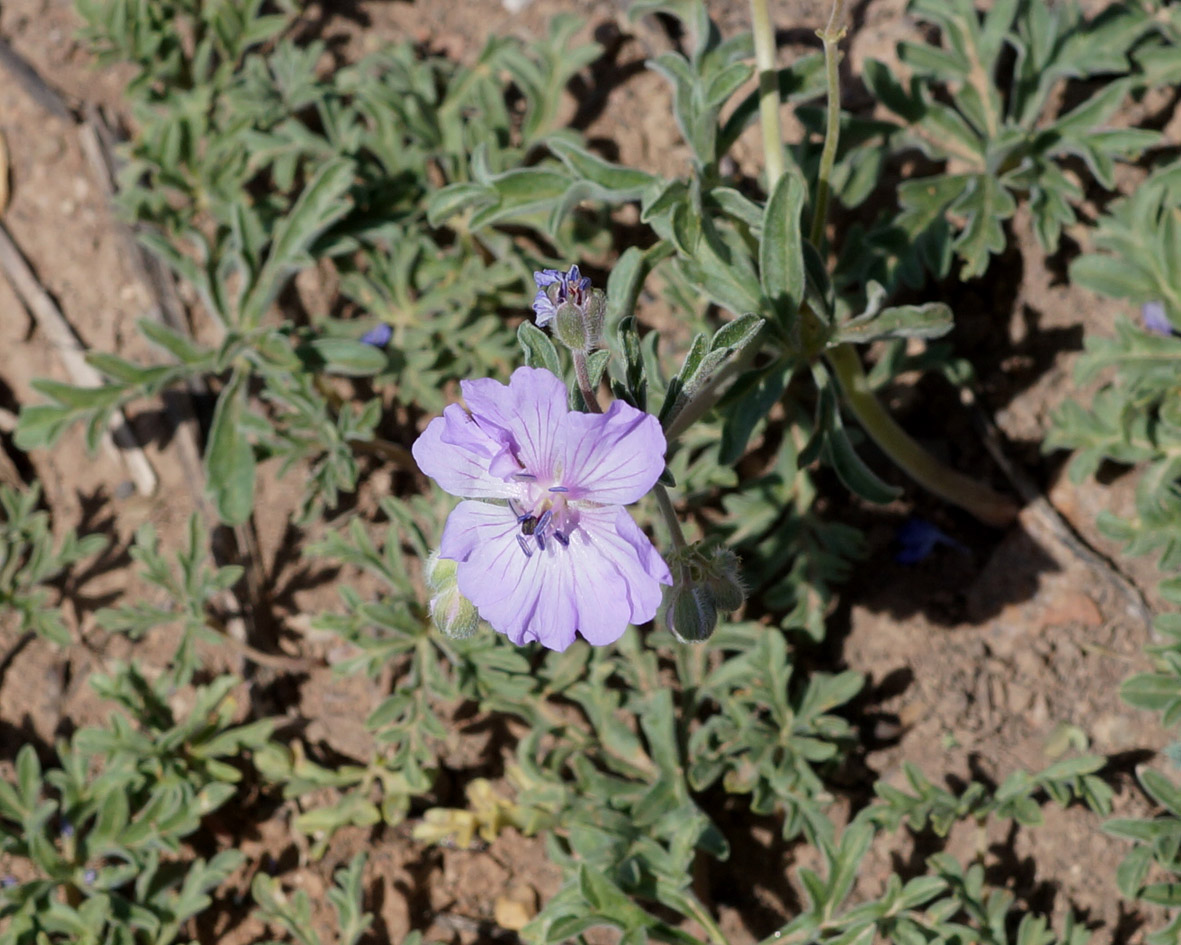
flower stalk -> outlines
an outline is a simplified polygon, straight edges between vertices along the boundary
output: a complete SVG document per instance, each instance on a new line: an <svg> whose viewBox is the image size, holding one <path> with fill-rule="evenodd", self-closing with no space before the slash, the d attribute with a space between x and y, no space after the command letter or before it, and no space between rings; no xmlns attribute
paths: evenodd
<svg viewBox="0 0 1181 945"><path fill-rule="evenodd" d="M768 0L751 0L752 27L759 87L759 108L768 191L784 170L782 135L780 129L778 109L780 104L778 77L775 61L775 40L768 9Z"/></svg>
<svg viewBox="0 0 1181 945"><path fill-rule="evenodd" d="M899 468L925 489L994 526L1005 526L1015 518L1017 505L986 486L942 464L923 449L895 422L870 389L858 356L850 344L840 344L827 349L824 355L835 375L844 401L863 429ZM826 134L819 168L810 235L812 245L819 247L823 240L840 129L839 44L846 32L844 25L845 0L834 0L826 28L817 32L824 45L827 91ZM765 0L751 0L752 26L760 86L760 123L769 182L782 175L782 144L778 110L778 85L774 67L774 34ZM666 432L671 442L715 403L723 391L718 384L687 407ZM747 365L761 345L750 344L741 355Z"/></svg>
<svg viewBox="0 0 1181 945"><path fill-rule="evenodd" d="M823 44L825 61L827 93L826 132L818 172L816 192L810 237L812 244L819 249L823 242L830 191L830 181L838 146L840 129L839 44L846 32L843 22L845 0L835 0L826 29L816 31Z"/></svg>
<svg viewBox="0 0 1181 945"><path fill-rule="evenodd" d="M573 350L572 356L578 387L589 412L596 414L602 414L602 408L599 403L590 378L586 352L581 350Z"/></svg>
<svg viewBox="0 0 1181 945"><path fill-rule="evenodd" d="M1002 527L1012 523L1019 509L1012 501L980 483L944 465L928 453L905 432L883 406L870 388L857 354L850 345L840 345L829 349L825 355L837 379L844 401L865 431L893 462L923 488L942 499L967 511L986 524Z"/></svg>

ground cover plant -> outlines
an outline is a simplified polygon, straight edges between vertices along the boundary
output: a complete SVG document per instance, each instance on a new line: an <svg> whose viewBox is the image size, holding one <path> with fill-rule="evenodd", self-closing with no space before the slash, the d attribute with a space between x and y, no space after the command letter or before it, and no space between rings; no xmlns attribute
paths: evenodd
<svg viewBox="0 0 1181 945"><path fill-rule="evenodd" d="M88 63L116 69L128 138L120 147L110 210L165 272L158 311L178 300L182 316L124 313L118 338L85 354L98 386L34 370L4 449L20 461L0 496L0 683L29 651L69 667L54 725L5 718L0 771L0 942L774 942L1171 943L1181 934L1181 621L1181 385L1181 167L1171 131L1181 70L1181 12L1159 0L1106 4L913 0L894 15L901 39L846 56L872 5L833 2L816 22L791 20L769 0L719 6L694 0L635 0L606 30L567 9L538 12L529 31L484 33L461 54L395 30L359 50L300 5L249 0L77 0L71 20ZM1129 657L1095 637L1054 650L1117 656L1122 698L1152 737L1109 746L1078 704L1040 722L1040 760L933 767L894 753L919 717L890 703L923 682L858 659L848 616L890 572L901 601L1007 555L1037 517L1057 528L1061 547L1132 602ZM1025 445L1004 441L988 413L1018 351L1003 290L1021 253L1070 291L1104 299L1079 344L1050 351L1066 388ZM64 521L38 466L101 444L126 413L142 437L157 412L156 463L172 463L192 505ZM599 110L636 80L668 110L645 118L677 140L674 161L641 161L590 129ZM1100 906L1071 872L1022 879L1016 838L1105 843L1086 869ZM1066 450L1069 481L1131 484L1127 502L1066 525L1044 495ZM944 684L986 703L1001 646L995 638ZM1019 700L1010 682L998 737L1049 703ZM437 864L467 864L471 878L432 881L469 911L438 904L430 877ZM937 714L936 760L968 737ZM1010 633L1031 611L1007 610L992 625ZM627 40L645 48L630 71L617 58ZM181 476L181 427L198 446ZM527 889L487 879L497 869L525 878ZM786 25L806 30L798 49L781 35ZM77 107L85 129L106 122Z"/></svg>

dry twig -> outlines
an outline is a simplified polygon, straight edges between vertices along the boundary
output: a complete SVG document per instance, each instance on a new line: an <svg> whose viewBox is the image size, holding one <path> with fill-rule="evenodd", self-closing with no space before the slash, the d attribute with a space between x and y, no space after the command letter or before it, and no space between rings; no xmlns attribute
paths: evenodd
<svg viewBox="0 0 1181 945"><path fill-rule="evenodd" d="M0 265L15 290L62 361L74 384L86 387L96 387L102 385L102 376L85 359L85 347L52 298L37 279L6 228L0 222ZM159 482L153 469L120 410L111 415L107 433L103 437L104 446L117 457L123 459L137 489L141 494L151 495Z"/></svg>
<svg viewBox="0 0 1181 945"><path fill-rule="evenodd" d="M1065 520L1024 470L1010 460L1005 449L1003 435L989 415L980 406L973 393L965 388L961 392L961 400L971 410L985 446L1026 506L1022 516L1026 525L1036 531L1035 537L1050 541L1066 551L1069 556L1080 562L1105 584L1114 589L1125 602L1128 615L1150 627L1152 623L1152 610L1140 589L1120 570L1119 566L1090 546Z"/></svg>

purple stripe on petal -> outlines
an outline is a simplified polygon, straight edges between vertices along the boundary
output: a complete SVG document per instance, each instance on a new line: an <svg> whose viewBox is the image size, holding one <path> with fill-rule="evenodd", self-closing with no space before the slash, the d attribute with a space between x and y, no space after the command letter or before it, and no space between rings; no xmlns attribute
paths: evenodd
<svg viewBox="0 0 1181 945"><path fill-rule="evenodd" d="M620 505L635 502L651 489L663 471L666 441L657 418L640 411L621 401L615 401L604 415L569 413L565 421L563 481L569 485L572 498L585 499L605 504Z"/></svg>

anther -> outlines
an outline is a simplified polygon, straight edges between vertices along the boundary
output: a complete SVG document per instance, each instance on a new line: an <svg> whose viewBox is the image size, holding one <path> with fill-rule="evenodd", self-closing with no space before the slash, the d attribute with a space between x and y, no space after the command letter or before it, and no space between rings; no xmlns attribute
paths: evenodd
<svg viewBox="0 0 1181 945"><path fill-rule="evenodd" d="M569 488L562 486L551 486L548 491L555 493L564 493L569 492Z"/></svg>
<svg viewBox="0 0 1181 945"><path fill-rule="evenodd" d="M544 534L548 526L552 519L553 515L552 509L547 509L539 518L536 525L535 532L539 536Z"/></svg>
<svg viewBox="0 0 1181 945"><path fill-rule="evenodd" d="M564 547L569 547L569 540L563 532L555 529L552 536Z"/></svg>
<svg viewBox="0 0 1181 945"><path fill-rule="evenodd" d="M516 535L516 539L521 549L527 558L531 557L532 552L525 538L519 534Z"/></svg>
<svg viewBox="0 0 1181 945"><path fill-rule="evenodd" d="M522 472L513 474L512 478L519 481L534 481L538 477L529 473Z"/></svg>

